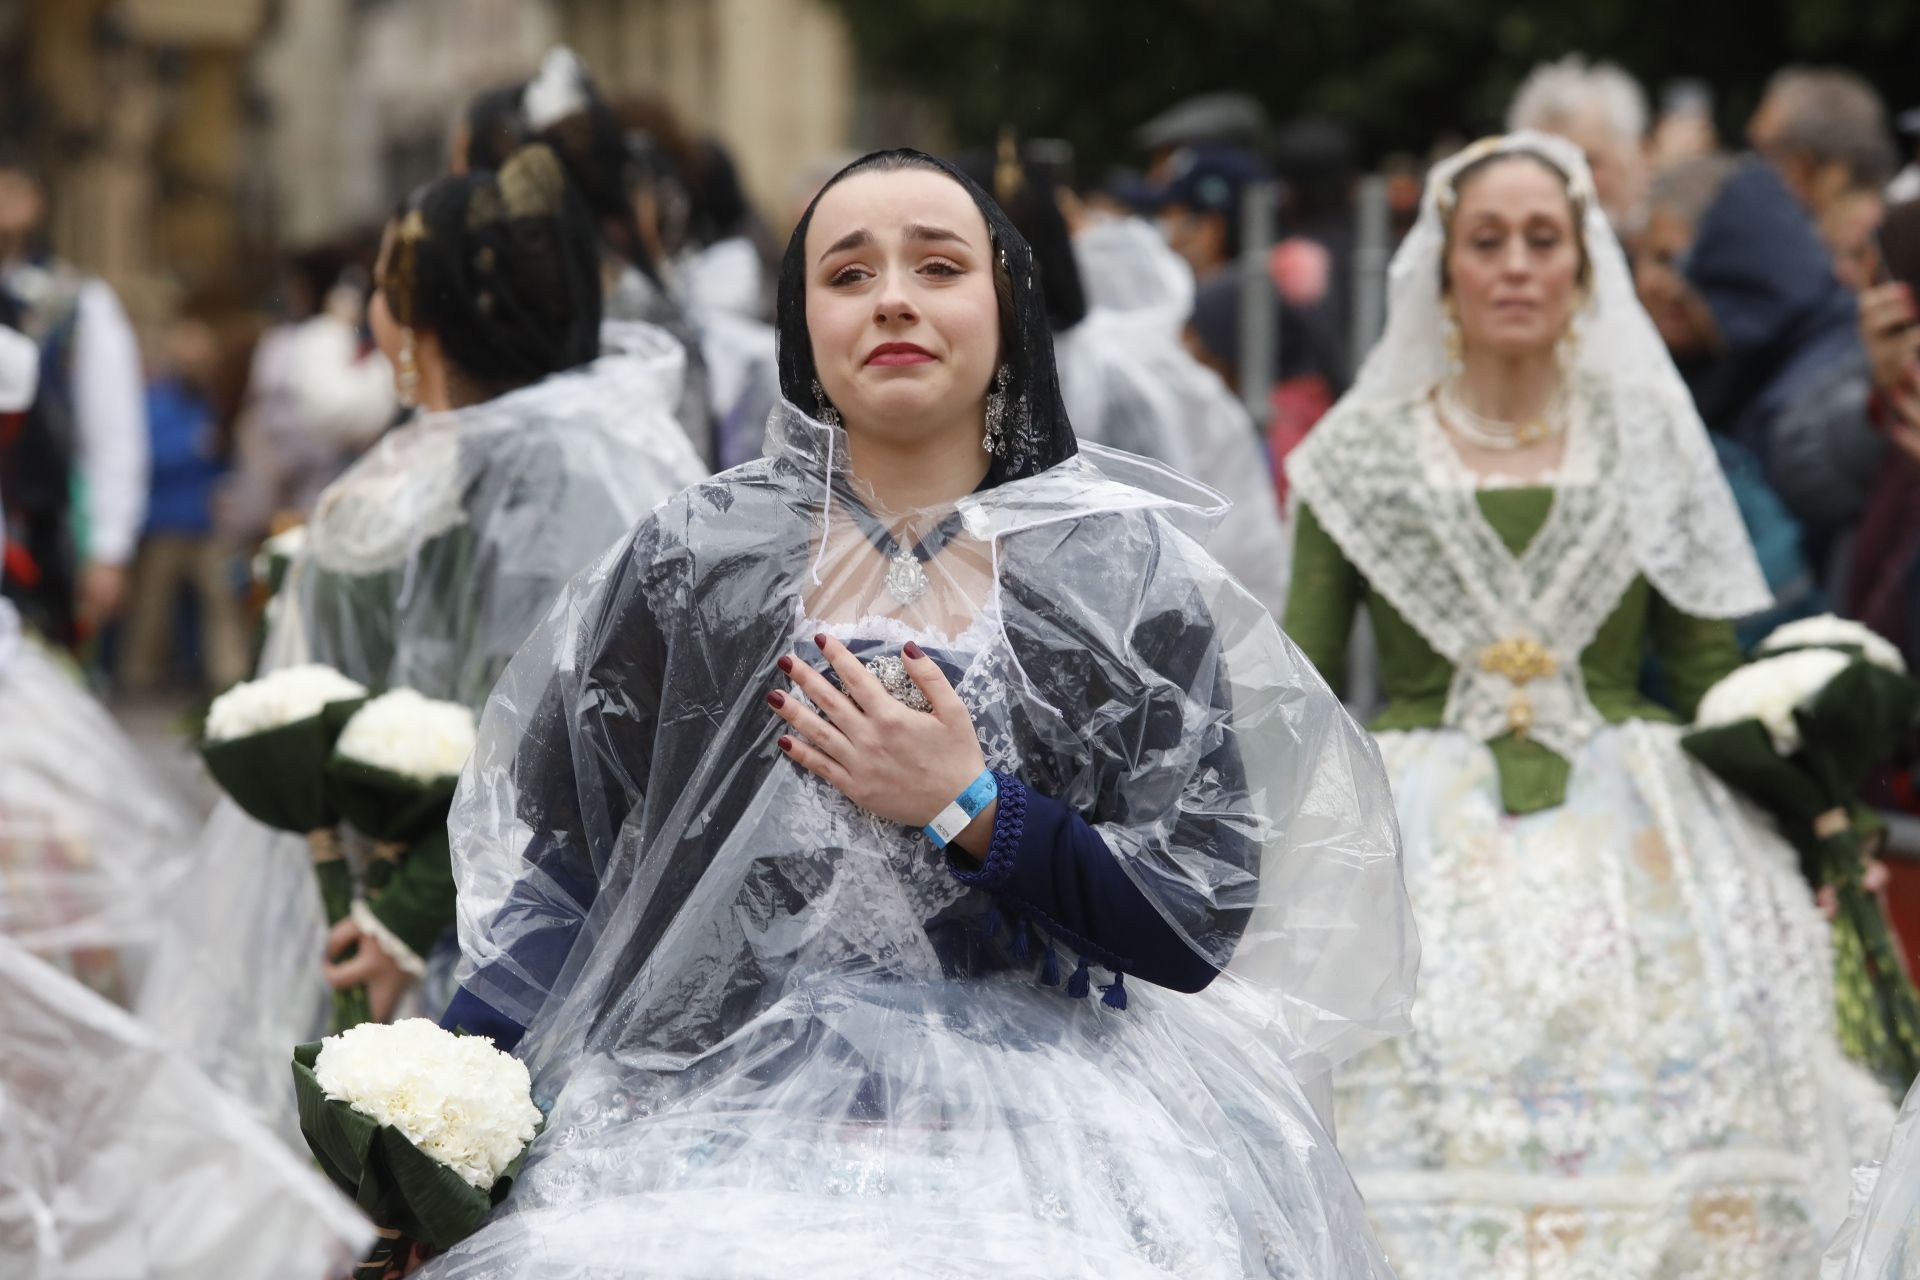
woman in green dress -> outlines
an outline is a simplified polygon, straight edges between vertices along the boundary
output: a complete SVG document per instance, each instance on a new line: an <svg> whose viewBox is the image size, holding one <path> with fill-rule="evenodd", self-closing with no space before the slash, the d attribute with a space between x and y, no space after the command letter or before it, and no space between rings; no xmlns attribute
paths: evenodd
<svg viewBox="0 0 1920 1280"><path fill-rule="evenodd" d="M1296 539L1286 629L1338 687L1355 613L1364 607L1375 630L1389 704L1375 725L1394 789L1424 958L1413 1033L1356 1061L1335 1081L1341 1145L1402 1280L1430 1277L1803 1277L1815 1273L1821 1245L1843 1211L1850 1157L1884 1135L1888 1105L1833 1040L1828 937L1790 849L1680 751L1678 724L1709 685L1740 662L1730 622L1769 603L1760 573L1692 402L1636 298L1579 152L1558 139L1522 133L1472 146L1431 175L1421 219L1394 259L1388 328L1351 391L1289 461ZM1642 696L1643 660L1655 654L1671 706Z"/></svg>

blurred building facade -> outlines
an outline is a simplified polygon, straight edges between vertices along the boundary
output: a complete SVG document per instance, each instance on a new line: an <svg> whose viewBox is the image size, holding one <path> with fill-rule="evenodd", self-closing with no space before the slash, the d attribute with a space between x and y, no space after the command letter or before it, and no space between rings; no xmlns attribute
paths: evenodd
<svg viewBox="0 0 1920 1280"><path fill-rule="evenodd" d="M55 250L115 284L143 328L193 293L257 294L270 288L275 251L315 244L378 223L401 194L444 170L451 122L473 94L530 75L552 43L572 43L610 96L646 91L664 96L691 131L716 134L731 147L748 195L778 224L797 174L850 142L858 98L852 48L842 21L825 0L0 0L0 138L33 156L53 198L49 238Z"/></svg>
<svg viewBox="0 0 1920 1280"><path fill-rule="evenodd" d="M690 129L719 135L732 149L749 193L765 210L780 208L795 174L815 157L847 145L855 95L852 49L840 17L818 0L279 0L275 22L254 63L256 82L265 102L280 233L288 244L311 242L380 219L397 196L443 170L453 118L475 94L530 75L549 46L565 41L579 52L608 96L643 90L663 95Z"/></svg>
<svg viewBox="0 0 1920 1280"><path fill-rule="evenodd" d="M249 91L249 62L268 13L269 0L18 0L0 7L0 124L8 144L32 156L52 196L47 238L55 251L108 278L138 320L151 320L169 309L184 290L211 288L241 271L268 235L268 193L258 167L257 113Z"/></svg>

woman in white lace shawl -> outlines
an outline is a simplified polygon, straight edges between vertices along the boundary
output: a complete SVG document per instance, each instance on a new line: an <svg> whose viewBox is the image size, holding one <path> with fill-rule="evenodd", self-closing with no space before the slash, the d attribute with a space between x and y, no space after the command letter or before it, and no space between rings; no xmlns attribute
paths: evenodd
<svg viewBox="0 0 1920 1280"><path fill-rule="evenodd" d="M1352 390L1288 460L1297 531L1287 628L1337 685L1356 609L1367 609L1379 647L1388 707L1374 723L1393 782L1425 957L1413 1035L1361 1058L1337 1079L1341 1143L1402 1277L1809 1276L1838 1215L1853 1151L1885 1131L1886 1101L1835 1042L1827 933L1789 847L1681 751L1677 724L1707 687L1741 661L1729 622L1768 603L1756 560L1692 402L1637 300L1579 152L1560 140L1522 133L1477 144L1433 172L1420 219L1392 263L1389 325ZM1641 694L1643 657L1658 654L1671 707Z"/></svg>
<svg viewBox="0 0 1920 1280"><path fill-rule="evenodd" d="M320 495L302 552L275 601L263 666L324 662L372 688L404 687L479 709L501 671L567 581L655 505L706 474L674 418L684 357L672 338L640 322L601 325L598 249L591 222L553 154L538 144L513 153L497 173L480 169L429 183L405 203L387 229L370 317L394 367L401 398L420 407ZM291 1116L284 1055L317 1025L324 954L358 950L324 970L335 985L368 984L376 1018L385 1018L422 977L421 1008L438 1014L452 960L453 884L445 853L410 852L374 904L361 903L324 943L310 872L298 847L222 803L201 836L198 865L179 907L206 922L150 991L142 1012L226 1084L263 1109Z"/></svg>

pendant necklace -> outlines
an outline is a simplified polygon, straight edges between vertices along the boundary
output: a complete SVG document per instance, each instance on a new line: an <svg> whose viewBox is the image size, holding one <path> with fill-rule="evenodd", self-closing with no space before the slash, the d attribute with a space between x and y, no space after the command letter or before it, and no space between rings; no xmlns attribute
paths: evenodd
<svg viewBox="0 0 1920 1280"><path fill-rule="evenodd" d="M902 545L877 518L853 505L851 509L864 535L888 562L884 585L889 595L900 604L913 604L927 594L931 585L923 565L942 549L960 529L961 512L955 511L939 523L926 538L910 545Z"/></svg>

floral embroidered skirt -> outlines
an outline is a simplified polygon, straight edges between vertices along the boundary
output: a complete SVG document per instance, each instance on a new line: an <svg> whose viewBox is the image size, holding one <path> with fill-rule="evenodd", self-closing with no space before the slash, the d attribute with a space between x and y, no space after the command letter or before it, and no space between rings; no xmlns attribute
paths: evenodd
<svg viewBox="0 0 1920 1280"><path fill-rule="evenodd" d="M1800 1280L1816 1273L1823 1245L1845 1212L1850 1166L1885 1142L1890 1101L1840 1050L1833 1035L1829 936L1787 845L1681 752L1677 729L1634 722L1599 732L1576 759L1565 805L1522 817L1502 812L1494 761L1485 747L1451 730L1383 734L1380 742L1394 788L1424 957L1412 1033L1348 1063L1336 1076L1339 1142L1401 1280L1599 1278Z"/></svg>

